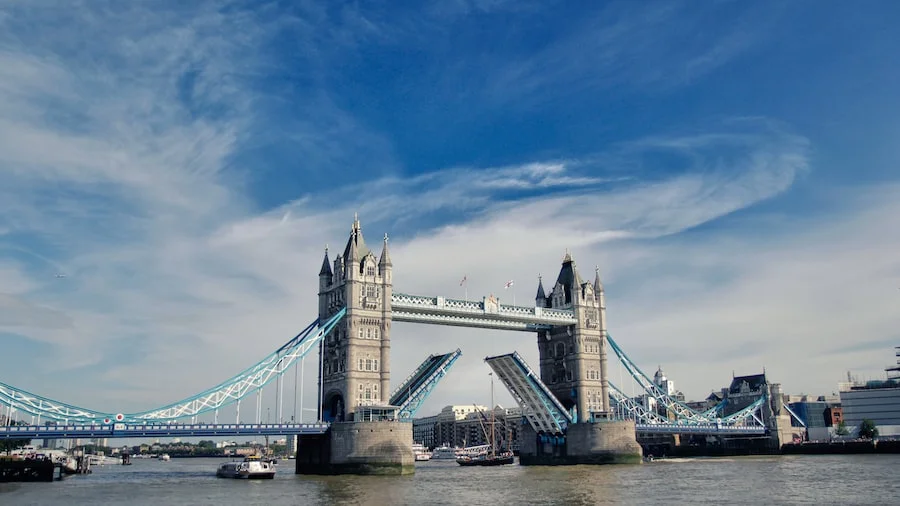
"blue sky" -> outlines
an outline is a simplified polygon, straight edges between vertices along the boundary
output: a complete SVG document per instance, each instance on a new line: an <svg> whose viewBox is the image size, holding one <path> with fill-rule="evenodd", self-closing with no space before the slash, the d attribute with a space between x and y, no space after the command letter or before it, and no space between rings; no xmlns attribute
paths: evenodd
<svg viewBox="0 0 900 506"><path fill-rule="evenodd" d="M588 9L570 2L457 1L329 4L321 2L31 2L0 1L0 337L3 353L0 381L73 403L113 411L143 410L201 390L266 355L315 317L316 276L324 244L343 244L355 211L370 242L387 232L392 238L396 290L459 297L458 280L467 274L470 294L503 293L503 282L514 278L517 303L531 300L538 273L552 278L567 247L586 276L599 264L606 284L611 334L647 370L659 364L691 398L728 384L731 375L766 371L790 393L830 394L848 370L873 379L894 359L900 302L900 150L900 67L896 63L900 7L889 1L858 6L840 2L599 2ZM483 356L517 350L537 364L533 336L405 325L394 328L394 378L401 379L426 354L463 348L452 384L442 385L427 406L488 401Z"/></svg>

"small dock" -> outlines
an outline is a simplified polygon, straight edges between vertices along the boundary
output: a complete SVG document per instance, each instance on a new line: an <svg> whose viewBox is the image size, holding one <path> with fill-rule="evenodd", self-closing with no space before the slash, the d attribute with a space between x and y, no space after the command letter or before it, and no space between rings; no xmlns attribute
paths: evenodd
<svg viewBox="0 0 900 506"><path fill-rule="evenodd" d="M0 462L0 482L51 482L57 479L61 479L63 475L62 465L49 460L23 459L2 459Z"/></svg>

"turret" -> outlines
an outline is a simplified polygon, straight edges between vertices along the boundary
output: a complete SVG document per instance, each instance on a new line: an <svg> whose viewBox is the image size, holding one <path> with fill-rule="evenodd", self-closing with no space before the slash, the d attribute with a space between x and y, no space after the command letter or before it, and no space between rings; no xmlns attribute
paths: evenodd
<svg viewBox="0 0 900 506"><path fill-rule="evenodd" d="M383 246L378 265L379 272L386 283L390 283L390 273L392 268L392 264L389 253L388 242L389 238L386 232L383 241Z"/></svg>
<svg viewBox="0 0 900 506"><path fill-rule="evenodd" d="M535 307L546 307L547 303L547 297L545 293L544 288L542 284L542 278L543 277L539 276L539 284L536 295L535 300Z"/></svg>
<svg viewBox="0 0 900 506"><path fill-rule="evenodd" d="M326 245L325 252L323 262L319 273L320 285L320 290L322 290L328 286L332 282L333 274L329 260L328 252L328 248Z"/></svg>

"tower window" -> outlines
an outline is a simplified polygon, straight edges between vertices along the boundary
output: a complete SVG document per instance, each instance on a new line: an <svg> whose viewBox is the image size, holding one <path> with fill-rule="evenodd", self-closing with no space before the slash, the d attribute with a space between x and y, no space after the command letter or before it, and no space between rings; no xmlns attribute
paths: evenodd
<svg viewBox="0 0 900 506"><path fill-rule="evenodd" d="M366 274L369 276L375 276L375 267L371 265L368 265L366 269Z"/></svg>

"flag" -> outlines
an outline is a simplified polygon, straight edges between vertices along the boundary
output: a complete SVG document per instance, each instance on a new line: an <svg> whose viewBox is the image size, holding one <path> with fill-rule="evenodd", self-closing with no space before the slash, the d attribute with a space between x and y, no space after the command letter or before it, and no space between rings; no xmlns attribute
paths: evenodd
<svg viewBox="0 0 900 506"><path fill-rule="evenodd" d="M507 289L515 284L513 280L509 280L511 281L506 282L504 288Z"/></svg>
<svg viewBox="0 0 900 506"><path fill-rule="evenodd" d="M467 276L464 276L460 282L459 285L462 286L466 284L467 280Z"/></svg>

